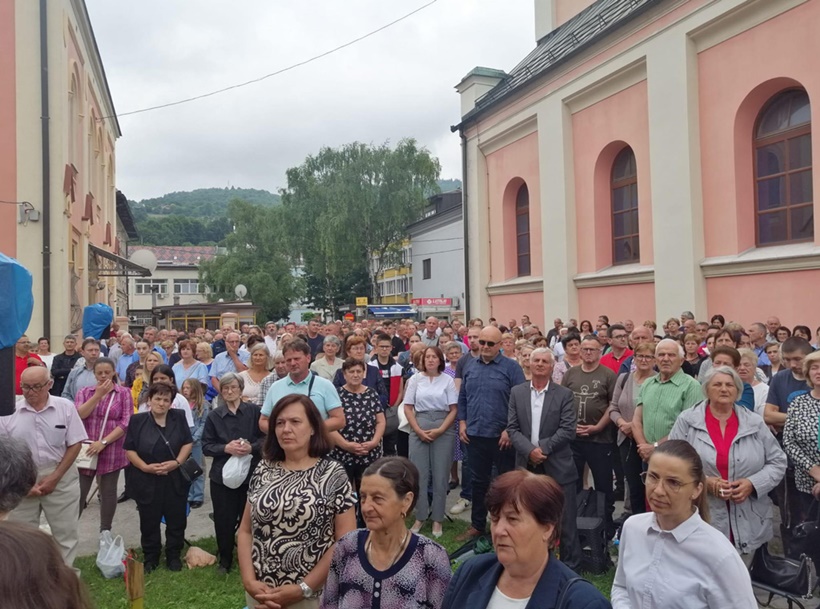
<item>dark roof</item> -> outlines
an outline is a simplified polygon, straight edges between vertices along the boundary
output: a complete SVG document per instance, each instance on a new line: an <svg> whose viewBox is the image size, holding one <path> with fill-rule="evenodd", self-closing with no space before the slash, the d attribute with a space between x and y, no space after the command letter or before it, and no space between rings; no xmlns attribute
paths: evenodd
<svg viewBox="0 0 820 609"><path fill-rule="evenodd" d="M116 207L117 215L126 231L129 241L139 239L139 235L135 225L135 221L126 197L121 191L117 190L116 193Z"/></svg>
<svg viewBox="0 0 820 609"><path fill-rule="evenodd" d="M659 5L667 0L599 0L580 13L549 33L540 40L535 49L489 92L477 100L475 108L462 118L462 122L453 128L454 131L501 100L509 96L561 64L567 59L624 25L651 7Z"/></svg>
<svg viewBox="0 0 820 609"><path fill-rule="evenodd" d="M153 252L157 259L159 266L180 265L191 265L198 266L200 262L213 259L218 254L216 246L141 246L140 249L145 249Z"/></svg>

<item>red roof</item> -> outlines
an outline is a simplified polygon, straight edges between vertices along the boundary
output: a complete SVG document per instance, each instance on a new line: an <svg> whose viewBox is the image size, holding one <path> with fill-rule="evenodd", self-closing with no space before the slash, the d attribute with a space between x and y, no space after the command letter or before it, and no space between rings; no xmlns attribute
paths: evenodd
<svg viewBox="0 0 820 609"><path fill-rule="evenodd" d="M201 261L212 260L217 254L217 247L213 246L139 246L132 249L145 249L151 251L155 254L159 265L175 264L182 265L198 265Z"/></svg>

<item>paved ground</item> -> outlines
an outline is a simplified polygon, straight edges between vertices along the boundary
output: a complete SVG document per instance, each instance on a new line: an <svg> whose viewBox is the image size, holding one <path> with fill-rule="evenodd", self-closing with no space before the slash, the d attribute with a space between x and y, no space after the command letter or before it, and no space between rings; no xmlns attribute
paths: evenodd
<svg viewBox="0 0 820 609"><path fill-rule="evenodd" d="M123 536L126 547L139 547L140 540L138 515L133 500L118 505L113 526L113 532ZM80 540L79 557L97 553L99 521L99 504L95 496L81 518L80 523ZM211 504L207 479L205 489L205 503L202 508L190 512L185 538L191 541L204 537L214 536L213 524L208 515L211 511ZM459 499L459 488L448 494L447 510ZM773 551L782 551L779 535L777 532L771 546ZM770 607L774 609L786 609L787 605L783 599L774 601ZM820 607L820 599L816 598L805 603L806 609ZM615 516L617 517L623 512L623 502L616 502ZM775 509L774 530L779 531L779 521L778 510ZM469 521L469 511L455 517ZM120 491L124 484L121 476L120 483ZM759 595L760 601L765 600L765 596Z"/></svg>

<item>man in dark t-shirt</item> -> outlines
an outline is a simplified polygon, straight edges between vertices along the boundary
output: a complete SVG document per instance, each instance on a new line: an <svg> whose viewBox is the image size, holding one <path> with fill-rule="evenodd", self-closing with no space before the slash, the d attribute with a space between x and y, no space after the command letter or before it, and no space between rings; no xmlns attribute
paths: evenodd
<svg viewBox="0 0 820 609"><path fill-rule="evenodd" d="M308 323L306 341L310 347L311 355L311 363L315 360L317 355L323 351L324 335L321 334L322 322L318 319L311 319Z"/></svg>

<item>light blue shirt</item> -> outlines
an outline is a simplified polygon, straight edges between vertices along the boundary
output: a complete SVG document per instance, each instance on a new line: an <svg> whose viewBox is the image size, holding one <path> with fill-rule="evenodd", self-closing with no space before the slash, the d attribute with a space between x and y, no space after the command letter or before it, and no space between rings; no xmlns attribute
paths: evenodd
<svg viewBox="0 0 820 609"><path fill-rule="evenodd" d="M261 414L269 417L274 407L279 400L287 395L293 394L308 395L317 407L323 419L327 419L329 411L341 407L341 401L337 391L332 382L309 372L306 378L298 383L294 383L289 375L273 384L266 395ZM312 376L315 380L309 394L307 394Z"/></svg>
<svg viewBox="0 0 820 609"><path fill-rule="evenodd" d="M130 355L122 354L119 358L116 365L116 372L121 384L125 382L128 367L133 363L139 360L139 355L136 350Z"/></svg>
<svg viewBox="0 0 820 609"><path fill-rule="evenodd" d="M172 369L174 373L177 389L181 392L183 382L189 378L195 379L205 386L209 385L210 381L207 366L200 362L196 362L191 367L186 370L181 360L180 361L174 365Z"/></svg>
<svg viewBox="0 0 820 609"><path fill-rule="evenodd" d="M231 372L237 373L236 367L233 360L226 351L217 355L214 359L212 364L210 376L215 377L219 380L225 374ZM238 351L237 356L242 363L246 365L250 358L250 353Z"/></svg>
<svg viewBox="0 0 820 609"><path fill-rule="evenodd" d="M164 364L168 365L168 359L167 355L164 350L160 347L158 346L154 346L152 350L160 355L162 359Z"/></svg>

